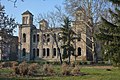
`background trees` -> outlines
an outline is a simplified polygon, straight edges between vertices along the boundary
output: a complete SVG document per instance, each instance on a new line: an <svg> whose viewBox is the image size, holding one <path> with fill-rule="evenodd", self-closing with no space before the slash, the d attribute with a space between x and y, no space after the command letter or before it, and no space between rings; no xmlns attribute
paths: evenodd
<svg viewBox="0 0 120 80"><path fill-rule="evenodd" d="M105 19L105 17L102 17L102 21L100 29L99 27L100 32L101 33L97 34L97 38L103 43L102 48L103 46L103 52L105 59L106 57L108 61L109 59L114 63L116 64L114 65L120 66L120 58L119 60L120 56L120 46L119 48L120 44L120 0L115 0L117 1L113 0L109 0L117 7L114 9L114 11L110 9L109 12L109 13L111 17L111 19L107 20L109 19Z"/></svg>
<svg viewBox="0 0 120 80"><path fill-rule="evenodd" d="M9 18L8 15L5 15L5 7L0 4L0 47L1 53L6 53L4 52L5 50L5 46L9 46L9 45L12 40L11 36L13 35L14 28L18 27L17 26L17 24L15 22L14 18Z"/></svg>

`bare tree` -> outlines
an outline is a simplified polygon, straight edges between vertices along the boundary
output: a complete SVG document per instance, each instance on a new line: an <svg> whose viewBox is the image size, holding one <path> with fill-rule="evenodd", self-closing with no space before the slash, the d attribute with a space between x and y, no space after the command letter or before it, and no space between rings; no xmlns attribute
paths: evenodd
<svg viewBox="0 0 120 80"><path fill-rule="evenodd" d="M55 32L54 28L59 28L61 25L62 24L64 15L60 6L55 6L56 10L57 11L53 11L46 14L39 14L36 19L37 23L38 22L43 19L47 20L49 23L49 28L51 31L51 35L53 38L56 44L56 45L58 52L57 52L60 56L59 55L61 65L62 63L62 55L60 51L60 47L62 47L58 45L58 40L55 34Z"/></svg>
<svg viewBox="0 0 120 80"><path fill-rule="evenodd" d="M25 2L24 1L24 0L8 0L9 1L13 3L15 8L16 6L17 8L16 3L19 1Z"/></svg>
<svg viewBox="0 0 120 80"><path fill-rule="evenodd" d="M78 7L80 7L84 8L86 14L86 18L87 18L84 22L84 23L89 29L91 34L89 35L91 36L86 38L91 41L92 45L92 47L89 47L87 44L87 48L91 50L93 57L93 61L95 61L95 57L94 59L95 55L95 49L96 45L95 47L96 42L95 38L96 39L94 35L96 31L95 31L97 28L98 23L99 25L101 15L103 15L105 10L108 9L109 3L105 0L73 0L75 1L71 0L65 0L65 4L64 2L65 8L68 14L70 14L73 18L74 20L74 16L73 15Z"/></svg>
<svg viewBox="0 0 120 80"><path fill-rule="evenodd" d="M19 1L20 1L24 2L25 0L7 0L13 3L15 8L16 6L17 8L16 3ZM46 0L42 0L44 1Z"/></svg>

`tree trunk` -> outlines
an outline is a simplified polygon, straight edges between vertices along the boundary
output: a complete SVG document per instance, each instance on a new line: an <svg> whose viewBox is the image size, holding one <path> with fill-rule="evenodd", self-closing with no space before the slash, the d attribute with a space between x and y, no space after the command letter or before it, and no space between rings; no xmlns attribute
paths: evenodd
<svg viewBox="0 0 120 80"><path fill-rule="evenodd" d="M60 55L60 64L62 64L62 57L60 52L60 48L58 47L57 46L59 57Z"/></svg>
<svg viewBox="0 0 120 80"><path fill-rule="evenodd" d="M70 55L71 57L70 52L70 48L68 51L68 63L70 66Z"/></svg>
<svg viewBox="0 0 120 80"><path fill-rule="evenodd" d="M93 62L95 62L95 55L94 48L94 44L93 33L92 35L92 50Z"/></svg>
<svg viewBox="0 0 120 80"><path fill-rule="evenodd" d="M69 33L68 36L68 41L69 39L68 44L68 48L69 46L68 53L68 63L70 66L70 55L71 57L70 48L70 30L67 32Z"/></svg>
<svg viewBox="0 0 120 80"><path fill-rule="evenodd" d="M62 64L62 57L60 51L60 47L59 49L58 43L55 37L54 38L58 51L57 53L59 54L60 58L60 64Z"/></svg>

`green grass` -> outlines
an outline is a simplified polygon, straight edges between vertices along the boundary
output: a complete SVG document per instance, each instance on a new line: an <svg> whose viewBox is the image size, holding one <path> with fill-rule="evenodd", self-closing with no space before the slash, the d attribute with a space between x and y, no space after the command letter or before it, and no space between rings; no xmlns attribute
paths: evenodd
<svg viewBox="0 0 120 80"><path fill-rule="evenodd" d="M54 65L53 67L56 73L58 73L57 77L56 75L54 76L40 77L42 76L38 77L14 77L13 79L5 79L7 80L15 80L15 79L19 80L19 78L23 80L28 80L29 79L36 80L34 79L41 80L41 79L48 80L120 80L120 69L114 68L111 69L111 71L107 71L106 69L100 68L95 68L85 67L81 67L81 70L80 71L87 74L88 75L80 76L62 76L58 74L61 74L61 69L59 65ZM12 72L12 70L8 69L0 69L0 73L2 74L3 73L8 73L8 74ZM0 77L0 80L5 80L4 78Z"/></svg>
<svg viewBox="0 0 120 80"><path fill-rule="evenodd" d="M10 69L4 68L2 69L0 69L0 74L8 74L12 72L14 70Z"/></svg>
<svg viewBox="0 0 120 80"><path fill-rule="evenodd" d="M88 75L80 76L64 76L60 77L58 76L48 77L44 77L45 80L120 80L120 70L115 68L114 68L110 71L108 71L105 69L89 68L87 67L82 67L81 70L81 72L85 73ZM54 65L55 70L58 72L61 71L60 67L58 66L56 66L56 69Z"/></svg>

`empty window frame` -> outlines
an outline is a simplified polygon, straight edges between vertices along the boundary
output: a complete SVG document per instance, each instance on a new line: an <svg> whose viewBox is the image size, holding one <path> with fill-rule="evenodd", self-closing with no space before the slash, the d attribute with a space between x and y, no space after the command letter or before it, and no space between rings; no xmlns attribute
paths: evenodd
<svg viewBox="0 0 120 80"><path fill-rule="evenodd" d="M37 56L39 56L39 49L37 49Z"/></svg>
<svg viewBox="0 0 120 80"><path fill-rule="evenodd" d="M53 56L56 56L56 48L53 48Z"/></svg>
<svg viewBox="0 0 120 80"><path fill-rule="evenodd" d="M81 49L82 48L78 47L78 56L81 56Z"/></svg>
<svg viewBox="0 0 120 80"><path fill-rule="evenodd" d="M36 35L33 35L33 41L35 44L36 40Z"/></svg>
<svg viewBox="0 0 120 80"><path fill-rule="evenodd" d="M46 52L44 47L43 49L43 57L44 57Z"/></svg>
<svg viewBox="0 0 120 80"><path fill-rule="evenodd" d="M23 42L26 42L26 35L27 34L23 33Z"/></svg>
<svg viewBox="0 0 120 80"><path fill-rule="evenodd" d="M23 52L22 56L26 56L26 50L27 49L23 48Z"/></svg>
<svg viewBox="0 0 120 80"><path fill-rule="evenodd" d="M49 48L47 48L47 56L51 55L50 54L49 52L50 52Z"/></svg>

